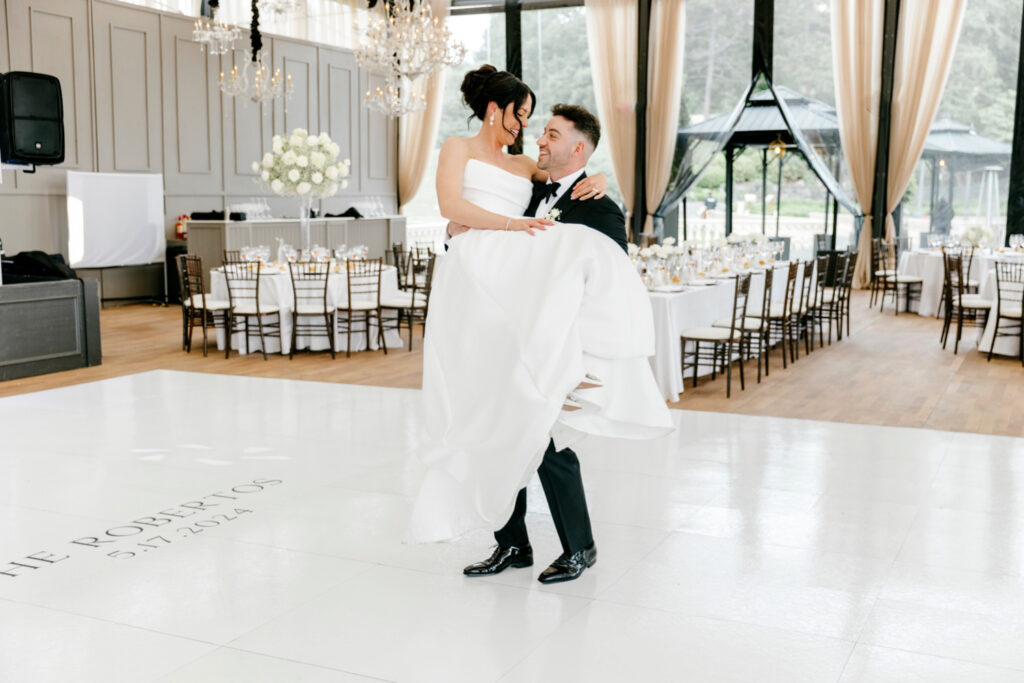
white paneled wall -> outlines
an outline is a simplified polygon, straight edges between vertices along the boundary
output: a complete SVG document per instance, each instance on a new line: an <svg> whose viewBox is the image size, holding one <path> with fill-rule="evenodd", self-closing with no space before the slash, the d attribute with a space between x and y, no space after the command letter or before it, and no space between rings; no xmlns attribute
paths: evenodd
<svg viewBox="0 0 1024 683"><path fill-rule="evenodd" d="M0 235L9 254L28 249L63 251L67 224L63 211L65 170L163 173L168 236L172 235L175 216L194 210L222 209L255 196L265 197L277 214L295 216L295 201L276 197L256 183L250 165L269 149L271 135L297 127L329 132L353 164L348 187L322 205L324 210L336 212L378 196L385 209L396 210L397 130L395 122L365 109L361 95L371 83L370 76L359 69L351 50L266 34L263 41L268 61L291 77L295 91L286 108L282 102L260 105L220 94L218 76L248 58L243 50L221 57L207 55L190 39L194 18L185 15L186 0L162 0L175 14L140 6L157 0L137 0L132 4L111 0L0 0L0 71L23 70L56 75L61 81L65 112L66 162L58 167L40 169L36 174L5 171L0 189ZM367 14L335 0L310 1L308 26L318 23L316 37L332 31L333 42L354 41L349 34ZM320 23L312 18L322 11Z"/></svg>

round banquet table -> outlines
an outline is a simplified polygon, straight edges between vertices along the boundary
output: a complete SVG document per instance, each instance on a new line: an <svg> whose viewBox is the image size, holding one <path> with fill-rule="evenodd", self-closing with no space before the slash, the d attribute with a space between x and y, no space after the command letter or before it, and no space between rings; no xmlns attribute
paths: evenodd
<svg viewBox="0 0 1024 683"><path fill-rule="evenodd" d="M267 353L290 353L294 301L291 279L287 266L278 266L271 264L260 275L260 302L277 306L280 312L280 338L266 338ZM328 306L347 300L347 280L345 268L333 265L328 280ZM394 297L399 293L397 271L394 266L383 266L381 274L381 298ZM211 298L228 301L228 294L226 281L222 270L216 269L210 272ZM296 340L296 349L325 350L330 348L328 338L324 336L300 336ZM392 328L385 331L384 339L388 349L401 348L403 344L398 331ZM366 332L352 330L352 352L366 349ZM238 332L232 335L231 346L241 354L247 353L244 333ZM335 349L340 352L347 351L347 336L335 328ZM370 349L378 349L377 325L370 325ZM224 350L226 333L222 328L217 329L217 347ZM251 353L261 351L260 340L257 335L249 340Z"/></svg>
<svg viewBox="0 0 1024 683"><path fill-rule="evenodd" d="M997 297L997 293L994 264L989 270L981 285L979 293L981 297L992 302L992 308L985 326L978 338L978 351L987 354L992 349L993 354L1018 357L1020 352L1021 337L1006 336L998 338L993 348L992 342L996 324L996 318L995 314Z"/></svg>
<svg viewBox="0 0 1024 683"><path fill-rule="evenodd" d="M910 301L910 310L924 316L938 316L941 311L944 282L944 267L943 252L938 249L928 249L903 252L900 257L899 274L921 277L922 281L920 301ZM997 260L1024 260L1024 254L1007 252L977 250L973 259L968 278L983 284L992 271Z"/></svg>

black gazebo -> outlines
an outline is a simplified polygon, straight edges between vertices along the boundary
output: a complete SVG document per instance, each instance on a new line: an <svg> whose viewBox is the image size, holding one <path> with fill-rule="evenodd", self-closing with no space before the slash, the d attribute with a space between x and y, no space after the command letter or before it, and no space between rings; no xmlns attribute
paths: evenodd
<svg viewBox="0 0 1024 683"><path fill-rule="evenodd" d="M697 144L715 143L715 152L724 152L726 160L726 234L732 230L733 162L737 154L747 148L762 149L762 233L766 226L766 191L769 153L776 155L778 167L776 198L781 196L782 167L787 157L779 151L796 148L805 158L813 171L826 188L825 233L829 233L829 204L831 204L831 246L835 247L838 207L841 203L857 219L864 214L838 183L842 155L837 114L834 107L783 86L774 86L765 79L768 88L754 92L754 82L732 112L708 119L679 130L676 148L684 150L682 166L686 164ZM1009 166L1011 145L978 135L972 127L943 117L932 125L921 158L931 164L930 206L935 207L939 197L939 168L949 170L949 203L952 204L953 174L960 172L968 173L968 196L970 192L970 173L980 170L989 175ZM706 167L706 162L698 168L681 168L676 182L666 194L663 207L681 200ZM983 182L991 188L993 180L983 175ZM685 234L686 213L684 209L683 218Z"/></svg>
<svg viewBox="0 0 1024 683"><path fill-rule="evenodd" d="M966 173L965 195L970 203L972 173L981 171L979 206L983 198L987 199L986 222L991 225L993 204L997 202L995 185L1001 172L1009 167L1012 148L1010 144L991 139L977 134L972 127L952 120L947 117L935 122L929 132L922 155L922 160L929 163L931 172L930 197L930 221L932 230L936 229L936 213L934 209L938 204L940 192L939 181L940 171L944 169L948 172L948 206L952 209L955 174ZM938 226L944 230L947 226Z"/></svg>
<svg viewBox="0 0 1024 683"><path fill-rule="evenodd" d="M781 191L782 168L786 157L784 151L795 150L801 154L827 191L825 229L828 234L829 204L833 205L831 245L834 249L837 211L840 203L857 218L863 215L860 209L842 188L836 177L839 169L841 146L835 109L824 103L805 96L783 86L775 86L766 77L754 79L733 111L684 128L678 132L677 146L683 153L677 180L666 195L663 207L680 200L705 169L710 158L699 168L686 168L687 162L694 157L693 150L702 144L713 143L718 151L725 153L726 167L726 235L732 232L733 163L737 155L748 148L762 150L762 234L766 227L766 203L767 169L772 155L778 162L777 197ZM766 88L755 91L755 86L762 78ZM686 230L686 214L683 210L684 234Z"/></svg>

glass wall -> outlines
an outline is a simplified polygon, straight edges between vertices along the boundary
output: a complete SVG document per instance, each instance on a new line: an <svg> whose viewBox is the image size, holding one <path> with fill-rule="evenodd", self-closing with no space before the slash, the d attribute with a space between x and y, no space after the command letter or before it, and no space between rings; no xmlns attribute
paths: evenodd
<svg viewBox="0 0 1024 683"><path fill-rule="evenodd" d="M536 144L550 115L551 106L562 103L581 105L598 116L591 72L585 13L583 6L522 12L522 60L524 80L538 96L538 103L524 139L524 153L536 158L539 150ZM621 194L616 183L608 143L599 144L587 167L588 174L603 173L609 178L608 195L621 205Z"/></svg>
<svg viewBox="0 0 1024 683"><path fill-rule="evenodd" d="M551 106L561 103L579 104L598 114L591 76L584 7L563 8L526 11L522 13L522 60L524 80L538 95L537 107L524 134L524 153L537 158L537 142L549 117ZM454 16L449 20L452 33L466 45L468 53L464 63L449 69L446 80L441 123L432 158L416 197L405 210L411 218L426 220L439 217L434 182L437 154L442 142L450 136L472 136L478 131L479 121L467 120L471 113L462 102L459 89L463 75L470 69L489 63L500 69L505 69L505 19L502 13ZM616 183L607 144L601 142L588 165L588 173L605 173L609 180L609 195L618 202L622 200Z"/></svg>
<svg viewBox="0 0 1024 683"><path fill-rule="evenodd" d="M464 73L485 64L490 64L499 69L505 69L505 20L503 12L455 16L449 17L449 27L455 38L463 43L467 49L466 57L462 63L448 69L446 74L439 132L421 184L416 196L405 208L411 230L410 241L432 241L438 234L439 226L443 226L440 217L435 188L435 179L438 153L442 142L452 136L471 136L477 132L480 122L476 120L470 120L471 112L463 103L460 88Z"/></svg>
<svg viewBox="0 0 1024 683"><path fill-rule="evenodd" d="M753 19L753 2L749 0L687 0L684 57L684 80L679 124L681 129L704 122L723 125L749 85L751 74ZM678 234L682 239L684 223L688 239L702 240L725 235L725 160L723 154L716 154L705 172L686 194L686 216L679 215ZM734 193L734 210L747 217L749 204L745 186ZM758 211L746 220L760 232L760 210L757 201ZM752 154L737 161L737 171L742 173L753 159ZM677 165L680 161L680 149L677 145ZM733 228L743 229L738 223ZM760 174L758 161L757 179Z"/></svg>
<svg viewBox="0 0 1024 683"><path fill-rule="evenodd" d="M970 225L988 226L995 242L1002 243L1006 220L1011 143L1013 131L1021 23L1021 3L1001 0L971 0L966 10L961 33L944 94L924 152L904 197L901 233L910 235L914 245L921 245L923 234L930 232L959 234Z"/></svg>
<svg viewBox="0 0 1024 683"><path fill-rule="evenodd" d="M831 29L831 3L820 0L810 3L805 0L776 0L774 34L774 84L790 91L794 99L787 101L795 118L808 124L803 131L825 165L840 182L849 197L856 201L856 195L842 157L835 106ZM785 159L781 192L773 185L769 192L776 196L774 221L779 227L779 234L791 238L791 256L807 259L814 255L814 235L831 233L835 222L837 248L844 249L855 243L856 223L852 214L840 205L838 217L833 217L829 193L800 154L793 150ZM777 176L777 170L769 174L774 180Z"/></svg>

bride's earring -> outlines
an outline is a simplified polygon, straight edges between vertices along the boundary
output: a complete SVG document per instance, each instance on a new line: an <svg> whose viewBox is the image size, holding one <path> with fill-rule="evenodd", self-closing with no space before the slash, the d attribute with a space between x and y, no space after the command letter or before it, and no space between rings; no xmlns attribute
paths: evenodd
<svg viewBox="0 0 1024 683"><path fill-rule="evenodd" d="M490 125L493 126L494 126L495 122L495 115L493 112L490 117Z"/></svg>

